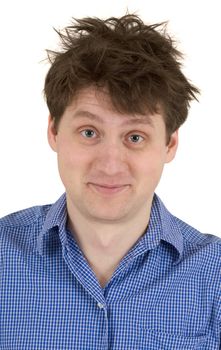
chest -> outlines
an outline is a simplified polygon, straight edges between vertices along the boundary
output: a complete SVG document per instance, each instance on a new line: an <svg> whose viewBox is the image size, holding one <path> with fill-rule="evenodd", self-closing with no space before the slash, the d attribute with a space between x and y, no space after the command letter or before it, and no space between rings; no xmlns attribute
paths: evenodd
<svg viewBox="0 0 221 350"><path fill-rule="evenodd" d="M28 348L33 349L88 349L92 350L147 349L180 349L219 349L219 331L215 313L216 305L215 289L208 281L208 277L199 269L193 268L195 274L184 266L180 265L179 269L173 270L168 260L163 270L159 268L160 260L154 253L148 257L140 257L135 264L128 264L114 273L106 288L102 290L93 273L87 265L72 265L68 259L64 260L58 258L51 260L45 260L44 264L37 264L33 265L31 260L16 259L16 263L9 259L5 264L7 273L3 274L3 286L1 296L0 350L11 349L15 350Z"/></svg>

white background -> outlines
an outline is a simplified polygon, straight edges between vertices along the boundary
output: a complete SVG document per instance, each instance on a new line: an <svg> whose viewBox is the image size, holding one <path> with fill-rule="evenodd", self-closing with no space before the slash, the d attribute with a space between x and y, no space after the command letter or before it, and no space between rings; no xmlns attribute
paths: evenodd
<svg viewBox="0 0 221 350"><path fill-rule="evenodd" d="M42 94L44 78L49 66L46 62L42 62L46 57L45 48L57 49L58 38L52 27L60 29L70 24L71 17L95 16L104 18L124 15L126 11L135 12L147 23L169 21L168 29L171 35L178 40L179 48L185 53L184 72L191 81L201 89L200 103L193 103L189 115L189 119L180 130L180 144L176 159L166 167L157 192L168 208L175 215L202 231L221 236L221 224L220 220L221 176L220 156L221 146L220 84L221 78L221 34L219 0L201 1L153 0L136 0L130 1L118 0L106 1L102 0L86 1L25 0L15 1L7 0L0 5L0 35L1 39L0 66L0 87L1 91L0 118L0 217L8 213L32 206L54 202L64 191L57 169L56 154L48 147L46 134L48 113Z"/></svg>

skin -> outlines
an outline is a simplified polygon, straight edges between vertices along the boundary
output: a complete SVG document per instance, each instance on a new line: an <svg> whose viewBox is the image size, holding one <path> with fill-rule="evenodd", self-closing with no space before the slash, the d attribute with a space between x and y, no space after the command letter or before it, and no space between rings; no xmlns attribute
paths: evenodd
<svg viewBox="0 0 221 350"><path fill-rule="evenodd" d="M48 140L51 147L57 154L59 172L66 191L67 198L68 226L101 285L104 286L111 276L121 260L147 229L153 196L162 174L164 165L172 160L176 153L178 142L178 131L172 133L169 144L166 144L166 132L164 120L161 114L149 115L135 115L121 114L114 109L107 93L101 91L97 91L92 87L81 90L66 109L59 124L58 130L55 130L53 119L49 115L48 128Z"/></svg>

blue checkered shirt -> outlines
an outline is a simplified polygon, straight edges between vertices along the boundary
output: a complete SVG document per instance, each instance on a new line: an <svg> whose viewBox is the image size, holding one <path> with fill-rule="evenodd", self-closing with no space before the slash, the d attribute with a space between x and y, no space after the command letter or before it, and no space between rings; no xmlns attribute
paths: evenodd
<svg viewBox="0 0 221 350"><path fill-rule="evenodd" d="M148 350L221 349L220 337L221 317L221 239L213 235L201 233L169 213L157 195L154 196L148 228L146 232L124 257L106 286L102 288L82 252L67 227L66 195L64 193L54 205L35 206L9 215L0 220L1 283L0 294L0 350L7 350L110 350L127 350L144 349Z"/></svg>

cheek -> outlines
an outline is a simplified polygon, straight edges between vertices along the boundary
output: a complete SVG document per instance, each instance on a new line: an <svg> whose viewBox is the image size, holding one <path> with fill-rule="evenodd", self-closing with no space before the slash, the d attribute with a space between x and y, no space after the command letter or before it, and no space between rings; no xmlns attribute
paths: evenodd
<svg viewBox="0 0 221 350"><path fill-rule="evenodd" d="M88 152L83 151L78 147L74 144L72 144L66 140L59 143L57 154L58 161L58 165L60 173L71 173L72 175L76 173L76 174L81 172L86 168L87 168L90 162L90 158L88 154Z"/></svg>
<svg viewBox="0 0 221 350"><path fill-rule="evenodd" d="M163 152L158 150L147 153L142 159L137 158L137 167L139 167L142 171L146 172L153 171L157 171L157 170L162 168L165 162L165 156Z"/></svg>
<svg viewBox="0 0 221 350"><path fill-rule="evenodd" d="M143 160L136 161L134 169L136 169L137 176L142 179L143 182L157 184L161 176L164 166L165 161L165 157L163 152L155 151L157 152L151 152L141 159Z"/></svg>

